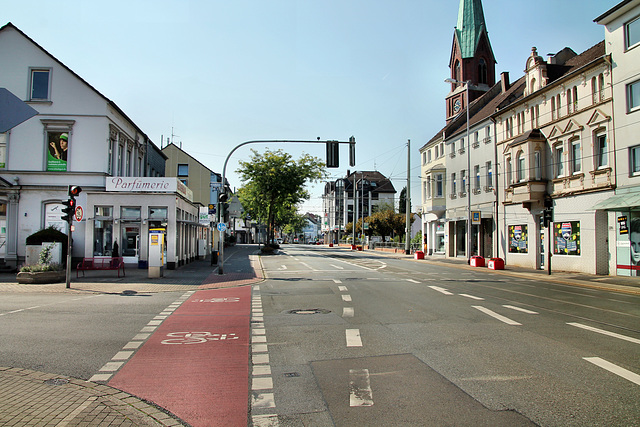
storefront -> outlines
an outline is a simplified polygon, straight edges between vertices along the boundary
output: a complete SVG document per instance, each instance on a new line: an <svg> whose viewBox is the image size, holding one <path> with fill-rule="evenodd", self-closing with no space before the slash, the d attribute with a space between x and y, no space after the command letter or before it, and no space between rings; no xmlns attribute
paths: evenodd
<svg viewBox="0 0 640 427"><path fill-rule="evenodd" d="M176 178L108 177L106 184L106 192L87 192L85 247L85 257L101 257L122 256L127 264L135 264L142 268L147 267L149 244L149 229L164 230L164 260L169 270L192 261L202 254L198 254L198 240L209 239L208 226L199 224L199 205L193 203L191 190ZM207 241L204 247L209 248L211 243Z"/></svg>

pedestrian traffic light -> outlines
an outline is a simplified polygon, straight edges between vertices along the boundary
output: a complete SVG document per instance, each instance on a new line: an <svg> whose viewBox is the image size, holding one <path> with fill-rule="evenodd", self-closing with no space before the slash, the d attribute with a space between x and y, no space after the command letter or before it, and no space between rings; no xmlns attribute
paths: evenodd
<svg viewBox="0 0 640 427"><path fill-rule="evenodd" d="M354 167L356 163L355 156L355 138L356 137L352 136L349 139L349 166Z"/></svg>
<svg viewBox="0 0 640 427"><path fill-rule="evenodd" d="M219 195L219 202L222 203L226 203L228 199L228 194L225 192L224 192Z"/></svg>
<svg viewBox="0 0 640 427"><path fill-rule="evenodd" d="M326 141L326 166L329 168L339 168L339 143L336 141Z"/></svg>
<svg viewBox="0 0 640 427"><path fill-rule="evenodd" d="M66 222L71 223L76 209L76 202L74 198L70 198L62 204L66 206L62 209L62 212L66 215L63 215L61 219Z"/></svg>
<svg viewBox="0 0 640 427"><path fill-rule="evenodd" d="M68 193L68 195L72 198L73 198L79 195L82 190L82 188L78 186L69 186Z"/></svg>

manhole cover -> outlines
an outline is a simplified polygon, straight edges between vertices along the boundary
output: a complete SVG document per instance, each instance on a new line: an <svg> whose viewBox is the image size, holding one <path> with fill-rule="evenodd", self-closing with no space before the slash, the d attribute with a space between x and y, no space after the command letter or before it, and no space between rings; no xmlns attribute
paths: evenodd
<svg viewBox="0 0 640 427"><path fill-rule="evenodd" d="M324 309L315 308L313 309L298 309L290 310L286 311L286 314L295 314L304 315L323 314L327 314L331 312L330 310Z"/></svg>
<svg viewBox="0 0 640 427"><path fill-rule="evenodd" d="M284 373L284 376L287 377L300 377L300 373L296 372L287 372L289 373Z"/></svg>
<svg viewBox="0 0 640 427"><path fill-rule="evenodd" d="M55 378L51 379L44 381L45 384L57 386L64 385L69 383L69 381L68 379L60 378Z"/></svg>

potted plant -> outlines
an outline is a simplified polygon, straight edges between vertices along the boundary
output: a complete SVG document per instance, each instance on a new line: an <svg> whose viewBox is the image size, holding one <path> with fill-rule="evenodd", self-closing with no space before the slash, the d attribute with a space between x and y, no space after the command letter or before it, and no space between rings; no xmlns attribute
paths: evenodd
<svg viewBox="0 0 640 427"><path fill-rule="evenodd" d="M66 279L66 272L61 264L57 263L51 263L51 259L52 255L51 251L55 244L51 243L41 249L38 263L33 265L25 265L20 268L20 271L17 276L18 283L25 284L39 284L64 282Z"/></svg>

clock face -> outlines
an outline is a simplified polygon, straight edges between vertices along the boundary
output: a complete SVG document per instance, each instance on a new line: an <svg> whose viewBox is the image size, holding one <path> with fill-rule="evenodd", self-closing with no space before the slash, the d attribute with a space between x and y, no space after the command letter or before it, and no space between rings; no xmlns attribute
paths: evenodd
<svg viewBox="0 0 640 427"><path fill-rule="evenodd" d="M454 103L454 112L457 113L460 111L461 107L461 103L459 99L457 99Z"/></svg>

